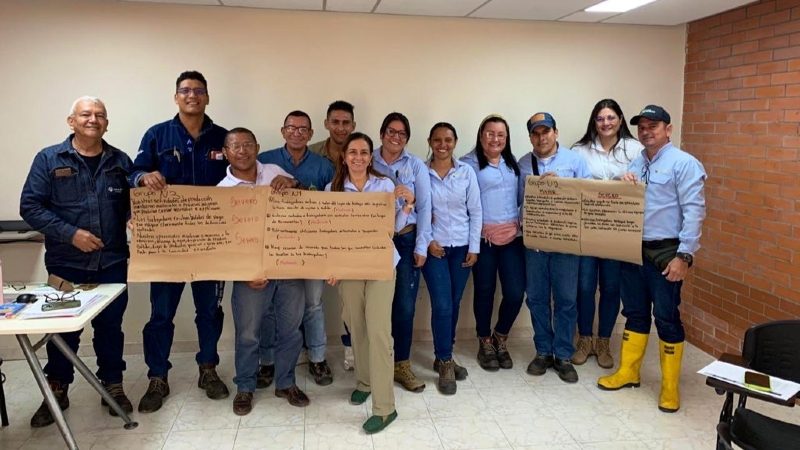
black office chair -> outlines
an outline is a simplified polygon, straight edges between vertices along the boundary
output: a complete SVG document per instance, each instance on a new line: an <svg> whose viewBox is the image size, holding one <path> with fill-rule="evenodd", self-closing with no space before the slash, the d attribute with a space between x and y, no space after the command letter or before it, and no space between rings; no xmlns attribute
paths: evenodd
<svg viewBox="0 0 800 450"><path fill-rule="evenodd" d="M746 450L800 450L800 426L780 421L747 409L747 399L752 398L793 408L799 394L785 401L718 380L709 377L705 382L725 398L717 427L717 450L732 450L732 443ZM773 376L800 383L800 320L784 320L753 326L745 334L741 357L727 354L721 356L720 360L732 363ZM737 409L733 412L733 400L734 394L739 396Z"/></svg>

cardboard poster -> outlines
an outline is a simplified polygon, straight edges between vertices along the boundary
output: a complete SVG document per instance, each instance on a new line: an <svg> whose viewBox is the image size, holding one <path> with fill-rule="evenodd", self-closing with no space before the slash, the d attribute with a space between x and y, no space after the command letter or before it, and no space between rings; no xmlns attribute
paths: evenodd
<svg viewBox="0 0 800 450"><path fill-rule="evenodd" d="M276 194L268 186L233 187L169 186L160 192L143 188L131 189L131 198L133 227L128 281L175 281L224 280L247 281L265 277L271 279L305 278L310 279L392 279L394 200L391 193L334 193L290 189Z"/></svg>
<svg viewBox="0 0 800 450"><path fill-rule="evenodd" d="M645 185L628 182L528 176L525 185L522 225L525 246L532 249L606 258L642 265L641 246L643 223Z"/></svg>

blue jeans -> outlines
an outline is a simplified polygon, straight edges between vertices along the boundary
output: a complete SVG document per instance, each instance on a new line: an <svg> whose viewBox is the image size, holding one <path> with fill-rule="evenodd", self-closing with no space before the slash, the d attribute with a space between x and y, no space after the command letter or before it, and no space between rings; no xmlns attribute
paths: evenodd
<svg viewBox="0 0 800 450"><path fill-rule="evenodd" d="M308 352L308 357L311 362L319 363L326 359L326 346L327 340L325 326L325 319L322 299L322 295L324 284L324 280L303 280L305 296L305 308L302 322L305 342Z"/></svg>
<svg viewBox="0 0 800 450"><path fill-rule="evenodd" d="M491 336L491 321L498 274L501 282L502 298L494 330L501 334L508 334L521 308L525 292L525 258L522 237L517 237L510 243L503 245L492 245L485 240L481 240L480 255L477 262L472 269L474 289L474 297L473 308L476 324L476 330L478 338Z"/></svg>
<svg viewBox="0 0 800 450"><path fill-rule="evenodd" d="M534 344L538 355L546 356L552 355L559 359L569 360L574 352L573 338L577 319L577 297L579 256L554 252L545 252L528 249L525 251L527 270L527 303L531 313L534 333Z"/></svg>
<svg viewBox="0 0 800 450"><path fill-rule="evenodd" d="M91 321L94 331L93 346L97 359L98 370L95 375L102 381L108 384L121 383L126 365L123 359L124 335L121 327L128 300L127 288L100 313ZM90 271L66 267L47 267L48 272L74 283L127 283L127 262L122 262L96 271ZM58 381L64 384L70 384L74 379L74 369L72 364L51 341L47 341L46 348L48 360L44 370L50 380ZM72 350L77 354L82 330L59 334Z"/></svg>
<svg viewBox="0 0 800 450"><path fill-rule="evenodd" d="M165 282L152 282L150 290L151 316L143 331L144 356L148 369L148 377L166 377L170 368L169 356L174 336L174 319L185 283ZM198 334L199 348L196 358L197 364L219 364L217 345L221 335L223 323L223 312L220 306L224 290L224 281L194 281L191 286L195 308L195 322Z"/></svg>
<svg viewBox="0 0 800 450"><path fill-rule="evenodd" d="M621 276L624 281L621 287L622 303L623 307L622 314L626 319L625 329L639 333L649 334L651 326L651 309L654 317L659 338L666 343L676 343L685 341L685 334L678 308L681 302L680 293L682 282L669 282L661 271L645 258L643 266L622 262L621 267Z"/></svg>
<svg viewBox="0 0 800 450"><path fill-rule="evenodd" d="M600 290L598 336L604 338L610 338L620 309L620 261L589 256L580 256L580 262L578 288L578 331L581 336L592 336L595 311L595 295L598 285L598 272Z"/></svg>
<svg viewBox="0 0 800 450"><path fill-rule="evenodd" d="M422 271L430 296L432 312L431 319L431 325L433 336L435 358L442 360L452 359L452 353L461 298L469 276L470 269L462 266L468 252L468 246L460 246L458 247L445 247L445 256L441 258L434 257L429 253Z"/></svg>
<svg viewBox="0 0 800 450"><path fill-rule="evenodd" d="M415 304L419 287L420 269L414 267L414 251L416 243L416 232L413 231L393 238L394 244L401 258L396 267L396 274L395 287L392 306L392 334L394 341L394 358L396 362L409 359L412 340L415 309Z"/></svg>
<svg viewBox="0 0 800 450"><path fill-rule="evenodd" d="M327 340L326 336L324 311L322 301L322 293L324 285L324 280L300 280L303 285L305 300L305 308L301 328L301 335L307 348L309 360L316 363L322 362L325 358ZM259 350L260 360L263 365L270 365L274 363L274 350L276 329L274 308L269 306L266 317L262 324L262 338Z"/></svg>
<svg viewBox="0 0 800 450"><path fill-rule="evenodd" d="M233 380L239 392L254 392L256 387L256 376L259 368L260 344L263 339L262 332L262 324L267 318L269 309L273 308L275 312L275 389L286 389L295 384L295 367L302 345L302 337L299 327L303 317L304 301L304 290L302 280L273 280L265 288L258 290L250 288L246 282L234 282L232 297L232 310L235 328L235 361L236 375Z"/></svg>

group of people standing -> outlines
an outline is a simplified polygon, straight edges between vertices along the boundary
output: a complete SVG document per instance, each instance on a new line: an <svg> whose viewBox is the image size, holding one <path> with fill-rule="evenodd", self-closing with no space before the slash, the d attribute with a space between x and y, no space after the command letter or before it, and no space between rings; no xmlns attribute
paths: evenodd
<svg viewBox="0 0 800 450"><path fill-rule="evenodd" d="M300 110L288 113L281 128L285 145L262 153L254 133L242 126L225 131L204 114L209 101L208 84L201 73L189 70L178 77L174 99L179 111L173 119L151 127L145 134L134 161L102 139L109 122L101 100L83 96L74 103L67 120L73 132L64 142L37 153L23 189L20 207L22 218L45 235L47 271L74 282L125 282L128 252L124 231L130 214L129 187L163 188L170 184L209 186L269 185L278 190L292 188L352 192L393 192L395 199L394 280L256 280L233 282L231 309L235 327L235 366L233 412L242 415L252 411L254 390L275 384L275 394L295 406L307 406L310 400L295 382L295 366L305 341L311 376L322 386L334 380L326 358L326 337L322 299L324 282L335 286L342 303L342 317L348 333L342 340L351 345L357 385L349 401L361 405L372 395L373 415L363 425L368 433L380 431L397 417L392 381L415 393L426 388L412 368L410 351L420 274L425 278L431 301L431 323L438 391L451 396L469 373L452 358L461 298L472 272L479 367L490 372L514 367L506 341L526 297L532 320L536 355L527 368L529 375L543 375L551 367L565 383L579 381L575 367L594 355L602 368L614 367L609 341L622 300L626 324L618 372L597 381L600 388L610 390L639 385L639 373L653 313L661 342L662 389L659 407L667 412L679 409L678 381L684 336L678 308L681 284L697 250L704 210L703 187L705 174L698 160L670 144L671 118L663 108L649 104L630 123L637 126L639 141L630 134L621 107L612 99L600 100L591 112L585 135L570 150L559 143L555 117L545 112L535 113L526 123L532 149L519 160L512 154L508 121L494 114L480 122L473 150L459 159L453 155L459 139L453 124L437 122L428 133L429 156L426 161L407 151L411 128L408 118L397 111L387 115L379 128L380 146L374 147L370 136L356 131L354 107L345 100L330 104L323 124L330 136L309 146L314 133L309 115ZM520 220L525 178L529 175L626 181L646 184L643 248L644 265L524 248ZM150 383L137 408L144 413L158 410L169 394L169 355L174 333L173 321L185 283L151 282L151 316L142 333ZM229 397L228 389L217 373L217 343L221 334L223 281L191 282L198 334L198 385L212 400ZM122 389L122 317L128 300L125 292L93 321L99 378L126 412L134 408ZM67 387L73 380L71 365L48 343L47 378L62 410L68 407ZM54 422L44 402L30 422L35 428ZM492 319L498 277L502 298L494 325ZM598 333L594 336L595 294L600 287ZM81 332L64 334L65 341L76 350ZM580 337L573 345L576 326Z"/></svg>

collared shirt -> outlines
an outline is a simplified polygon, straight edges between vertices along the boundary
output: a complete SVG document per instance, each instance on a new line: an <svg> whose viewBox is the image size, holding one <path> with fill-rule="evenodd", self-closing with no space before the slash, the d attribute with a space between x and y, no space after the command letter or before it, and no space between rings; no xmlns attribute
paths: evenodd
<svg viewBox="0 0 800 450"><path fill-rule="evenodd" d="M592 177L584 160L580 155L565 148L559 145L554 155L546 158L542 158L536 157L534 153L530 152L523 156L519 161L520 172L521 172L519 184L519 199L520 205L523 204L525 181L526 177L534 174L532 164L535 157L540 175L549 172L554 172L558 177L567 178L579 178L586 179Z"/></svg>
<svg viewBox="0 0 800 450"><path fill-rule="evenodd" d="M227 130L213 123L209 117L205 115L200 135L194 140L176 115L173 119L153 126L144 135L135 158L133 171L128 179L132 187L137 187L142 176L153 171L159 171L169 184L208 186L215 186L225 175L227 163L223 156L222 149Z"/></svg>
<svg viewBox="0 0 800 450"><path fill-rule="evenodd" d="M329 146L330 138L323 139L324 140L317 142L308 145L308 150L325 158L329 160L334 166L338 163L330 156Z"/></svg>
<svg viewBox="0 0 800 450"><path fill-rule="evenodd" d="M102 141L103 152L97 169L92 173L86 163L71 144L74 135L70 135L66 140L59 144L41 150L35 157L21 193L20 206L20 215L31 227L45 235L45 266L50 267L68 267L83 270L98 270L127 260L129 254L126 233L126 223L130 215L129 185L127 179L132 166L131 160L125 153ZM101 250L85 253L72 245L72 238L78 229L85 229L102 240L104 246Z"/></svg>
<svg viewBox="0 0 800 450"><path fill-rule="evenodd" d="M648 158L645 150L630 164L629 170L646 183L643 237L644 241L678 238L680 242L678 252L693 254L699 249L703 222L705 215L704 183L707 176L703 166L695 157L668 143L660 149L652 160Z"/></svg>
<svg viewBox="0 0 800 450"><path fill-rule="evenodd" d="M430 167L430 161L428 162L431 185L432 220L432 235L430 240L436 240L442 247L451 247L468 245L470 253L479 253L482 222L482 211L480 195L477 178L473 169L465 163L453 159L453 166L442 180L434 169Z"/></svg>
<svg viewBox="0 0 800 450"><path fill-rule="evenodd" d="M306 150L297 165L294 164L291 154L285 146L263 152L258 155L258 161L265 163L275 164L279 166L298 180L303 188L311 190L321 190L332 181L334 174L334 169L332 164L326 159L316 154Z"/></svg>
<svg viewBox="0 0 800 450"><path fill-rule="evenodd" d="M395 161L389 164L384 160L381 154L382 147L378 147L373 153L373 166L377 171L393 180L396 185L403 185L412 190L415 196L415 207L410 215L408 224L417 224L415 247L414 253L423 256L427 256L427 250L429 242L431 222L431 192L430 179L427 166L421 159L411 154L405 148Z"/></svg>
<svg viewBox="0 0 800 450"><path fill-rule="evenodd" d="M598 139L588 144L573 146L572 150L577 152L584 158L593 179L604 180L618 180L626 172L629 165L639 154L643 148L642 144L637 140L630 138L621 139L610 151L605 151Z"/></svg>
<svg viewBox="0 0 800 450"><path fill-rule="evenodd" d="M395 188L394 182L390 178L379 177L369 174L364 187L361 191L350 181L349 177L344 180L344 192L386 192L393 193ZM395 201L395 233L401 230L406 226L411 223L409 220L411 215L404 212L402 206L399 202ZM400 259L400 255L394 247L393 265L396 266ZM325 186L325 191L331 191L331 182Z"/></svg>
<svg viewBox="0 0 800 450"><path fill-rule="evenodd" d="M259 186L270 185L273 179L278 175L285 176L289 178L293 178L290 174L283 170L281 167L274 164L263 164L259 162L256 162L256 168L257 172L256 181L254 182L243 180L238 178L232 174L230 165L227 169L227 176L217 185L221 187L229 187L243 185L255 185Z"/></svg>
<svg viewBox="0 0 800 450"><path fill-rule="evenodd" d="M501 224L519 221L518 194L519 178L511 167L507 165L502 157L497 165L488 164L480 170L475 149L458 160L472 167L476 174L480 192L482 209L482 224Z"/></svg>

